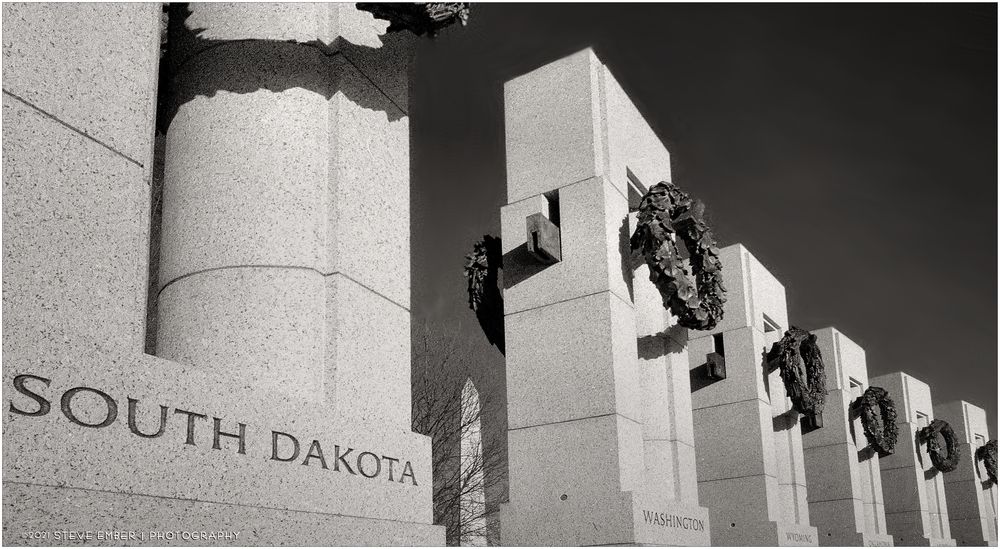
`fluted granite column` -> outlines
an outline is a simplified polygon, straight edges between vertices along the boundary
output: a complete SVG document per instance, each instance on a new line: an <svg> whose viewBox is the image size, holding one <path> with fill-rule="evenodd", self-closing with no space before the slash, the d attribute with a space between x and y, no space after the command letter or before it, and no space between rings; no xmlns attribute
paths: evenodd
<svg viewBox="0 0 1000 549"><path fill-rule="evenodd" d="M407 106L407 67L415 37L408 31L386 33L387 23L349 4L194 4L172 11L169 37L171 86L164 185L157 355L201 368L238 370L249 385L273 388L294 396L328 403L362 421L410 429L409 326L409 154Z"/></svg>

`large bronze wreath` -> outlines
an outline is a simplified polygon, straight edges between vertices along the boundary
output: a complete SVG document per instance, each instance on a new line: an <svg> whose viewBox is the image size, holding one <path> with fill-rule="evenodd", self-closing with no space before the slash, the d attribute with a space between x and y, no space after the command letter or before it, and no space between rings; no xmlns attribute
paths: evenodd
<svg viewBox="0 0 1000 549"><path fill-rule="evenodd" d="M993 483L997 485L997 448L998 444L996 438L976 450L976 458L982 460L988 476Z"/></svg>
<svg viewBox="0 0 1000 549"><path fill-rule="evenodd" d="M640 202L636 231L630 238L631 250L641 252L650 270L649 277L661 294L664 307L677 317L679 325L695 330L712 330L723 316L726 289L722 282L722 264L710 229L704 219L704 204L692 199L672 183L660 182L649 189ZM689 253L691 268L695 276L695 284L691 283L679 253L675 236L683 242Z"/></svg>
<svg viewBox="0 0 1000 549"><path fill-rule="evenodd" d="M960 456L960 451L954 431L948 422L936 418L927 426L918 431L918 439L926 443L928 452L933 464L939 471L947 473L956 469ZM946 447L944 453L938 440L939 433L944 440Z"/></svg>
<svg viewBox="0 0 1000 549"><path fill-rule="evenodd" d="M468 284L469 307L474 311L488 341L497 347L501 354L505 353L503 296L498 284L498 274L502 266L502 248L500 238L485 235L482 240L475 244L472 254L467 256L464 271Z"/></svg>
<svg viewBox="0 0 1000 549"><path fill-rule="evenodd" d="M859 399L860 415L864 433L870 447L878 452L880 456L886 456L893 453L898 439L898 427L896 423L897 415L894 403L886 390L880 387L870 386Z"/></svg>
<svg viewBox="0 0 1000 549"><path fill-rule="evenodd" d="M466 25L469 15L469 3L356 3L357 9L371 12L375 17L389 21L390 25L387 30L389 32L407 29L418 35L428 33L432 36L445 27L457 21L462 25Z"/></svg>
<svg viewBox="0 0 1000 549"><path fill-rule="evenodd" d="M826 379L825 370L820 351L816 343L816 335L792 326L767 354L767 361L771 368L780 368L780 374L786 388L786 392L791 399L794 409L818 422L816 426L820 426L821 416L825 404L826 392Z"/></svg>

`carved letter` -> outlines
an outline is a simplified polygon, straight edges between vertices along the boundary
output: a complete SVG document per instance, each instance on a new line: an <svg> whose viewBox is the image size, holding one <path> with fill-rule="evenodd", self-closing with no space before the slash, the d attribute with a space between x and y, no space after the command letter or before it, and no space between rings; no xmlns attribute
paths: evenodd
<svg viewBox="0 0 1000 549"><path fill-rule="evenodd" d="M220 438L224 436L238 439L238 454L245 454L245 424L239 423L238 422L239 434L227 433L220 430L221 419L217 417L213 417L214 422L213 433L213 449L221 449Z"/></svg>
<svg viewBox="0 0 1000 549"><path fill-rule="evenodd" d="M377 477L381 470L381 462L379 458L376 454L369 452L364 452L358 455L357 462L357 466L358 470L361 474L367 478L372 478ZM371 456L375 459L376 465L375 472L372 474L367 474L362 466L362 458L367 455Z"/></svg>
<svg viewBox="0 0 1000 549"><path fill-rule="evenodd" d="M296 459L299 454L299 443L295 437L286 433L276 431L272 431L272 454L271 459L273 460L285 462L290 462ZM291 440L293 444L293 454L288 458L278 458L278 436L281 435Z"/></svg>
<svg viewBox="0 0 1000 549"><path fill-rule="evenodd" d="M335 445L335 456L336 458L334 467L334 471L340 471L339 467L341 462L350 474L356 474L351 468L345 459L353 450L353 448L348 448L347 452L342 455L340 453L340 449L339 445Z"/></svg>
<svg viewBox="0 0 1000 549"><path fill-rule="evenodd" d="M31 412L24 411L14 406L13 402L10 403L10 411L23 415L30 416L42 416L46 414L50 411L50 404L48 400L28 389L24 386L26 379L35 379L41 381L47 386L50 384L51 380L37 376L26 374L15 376L13 384L17 391L31 398L37 402L39 407L37 411Z"/></svg>
<svg viewBox="0 0 1000 549"><path fill-rule="evenodd" d="M395 458L384 456L381 457L388 462L388 480L393 482L393 464L398 462L399 460Z"/></svg>
<svg viewBox="0 0 1000 549"><path fill-rule="evenodd" d="M207 419L206 415L191 412L179 409L175 409L175 414L185 414L188 416L187 421L187 436L185 444L190 445L195 445L194 438L194 422L195 418Z"/></svg>
<svg viewBox="0 0 1000 549"><path fill-rule="evenodd" d="M75 387L65 392L61 399L61 408L65 416L73 422L79 425L87 427L100 428L106 427L112 424L117 417L117 405L111 397L102 391L86 387ZM71 408L71 403L74 396L81 391L88 391L98 395L105 401L107 409L106 416L104 420L98 423L91 424L82 422L76 417Z"/></svg>
<svg viewBox="0 0 1000 549"><path fill-rule="evenodd" d="M130 397L128 399L128 412L127 414L128 426L131 432L143 438L156 438L163 435L165 430L168 412L168 407L160 405L160 424L157 431L153 434L144 434L138 429L136 421L136 414L137 400Z"/></svg>
<svg viewBox="0 0 1000 549"><path fill-rule="evenodd" d="M308 465L310 458L316 458L320 460L321 467L324 469L328 469L327 465L324 458L320 444L317 440L313 440L306 457L303 462L302 465Z"/></svg>
<svg viewBox="0 0 1000 549"><path fill-rule="evenodd" d="M406 461L404 465L404 469L399 481L401 484L408 475L411 479L411 481L414 486L418 485L415 479L414 473L410 461Z"/></svg>

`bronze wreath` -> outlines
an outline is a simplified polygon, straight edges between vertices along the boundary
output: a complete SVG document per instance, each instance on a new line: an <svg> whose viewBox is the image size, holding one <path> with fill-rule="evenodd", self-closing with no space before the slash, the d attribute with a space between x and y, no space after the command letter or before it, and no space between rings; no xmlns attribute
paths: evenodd
<svg viewBox="0 0 1000 549"><path fill-rule="evenodd" d="M889 394L885 389L871 385L859 399L859 410L864 433L870 447L879 453L883 457L893 453L898 437L897 415L894 403Z"/></svg>
<svg viewBox="0 0 1000 549"><path fill-rule="evenodd" d="M503 296L498 284L498 273L502 266L502 248L500 238L485 235L482 240L475 244L473 252L467 256L464 271L468 284L469 307L473 310L489 342L497 347L501 353L505 353L503 306Z"/></svg>
<svg viewBox="0 0 1000 549"><path fill-rule="evenodd" d="M390 21L390 25L387 30L392 31L407 29L418 35L428 33L432 36L445 27L457 21L463 26L466 25L469 15L469 3L356 3L356 9L370 12L378 18Z"/></svg>
<svg viewBox="0 0 1000 549"><path fill-rule="evenodd" d="M661 294L664 307L677 317L679 325L695 330L712 330L722 318L726 290L722 282L722 264L710 229L704 219L704 204L692 199L672 183L661 182L649 189L640 202L636 231L630 238L631 250L641 252L650 270L649 277ZM689 252L691 268L695 276L695 284L690 283L687 270L682 262L674 235L682 241Z"/></svg>
<svg viewBox="0 0 1000 549"><path fill-rule="evenodd" d="M936 418L927 426L922 428L918 433L918 438L927 444L927 450L933 464L939 471L947 473L952 471L956 468L960 458L960 451L954 431L948 422ZM938 440L938 433L944 439L947 453L942 456L942 449Z"/></svg>
<svg viewBox="0 0 1000 549"><path fill-rule="evenodd" d="M997 484L997 448L998 444L995 438L976 450L976 458L982 460L988 476L993 484Z"/></svg>
<svg viewBox="0 0 1000 549"><path fill-rule="evenodd" d="M820 351L816 343L816 336L796 327L791 327L767 354L767 361L771 369L780 368L780 374L788 394L796 410L816 421L816 427L821 426L820 419L825 404L826 392L826 379L825 370Z"/></svg>

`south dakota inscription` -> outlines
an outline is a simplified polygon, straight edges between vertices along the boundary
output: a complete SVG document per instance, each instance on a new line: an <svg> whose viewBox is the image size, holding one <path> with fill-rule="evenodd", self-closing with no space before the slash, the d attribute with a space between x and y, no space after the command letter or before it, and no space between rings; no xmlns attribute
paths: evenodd
<svg viewBox="0 0 1000 549"><path fill-rule="evenodd" d="M59 411L71 423L84 428L100 429L109 427L120 421L122 415L129 431L137 437L146 439L163 437L170 421L181 421L184 426L183 444L195 446L208 444L206 430L209 415L163 405L148 406L129 396L123 406L106 392L91 387L79 386L65 391L58 399ZM267 459L279 463L294 463L372 479L382 479L391 482L418 484L411 461L337 444L332 444L333 452L329 452L330 444L324 449L320 441L314 439L308 444L301 443L297 437L287 432L272 430L265 440L269 443ZM13 387L22 396L9 400L9 412L22 416L41 417L52 413L53 401L46 390L51 384L51 379L29 374L14 376ZM258 430L242 423L224 427L223 418L211 417L211 449L222 450L224 443L237 454L246 455L249 440L254 437L265 437ZM91 403L98 402L96 412L92 403L84 414L80 400L87 398ZM139 423L147 425L155 423L148 420L159 415L157 428L140 428Z"/></svg>

